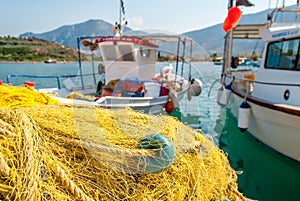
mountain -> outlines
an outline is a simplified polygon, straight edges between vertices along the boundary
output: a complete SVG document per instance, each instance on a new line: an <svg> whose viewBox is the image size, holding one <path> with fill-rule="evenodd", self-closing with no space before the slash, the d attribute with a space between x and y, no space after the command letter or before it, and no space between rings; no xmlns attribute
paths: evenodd
<svg viewBox="0 0 300 201"><path fill-rule="evenodd" d="M80 36L104 36L111 35L112 31L113 25L109 23L102 20L90 20L85 22L77 24L63 26L52 31L38 34L32 33L31 32L22 34L21 33L20 37L29 37L34 36L34 37L56 42L66 46L76 48L76 38ZM222 23L215 25L199 30L183 33L182 34L187 36L195 40L199 45L206 50L208 54L216 53L220 56L223 52L224 40L225 33L222 28ZM237 41L238 45L235 45L236 49L232 49L235 54L243 54L247 51L250 55L254 50L256 54L260 54L263 48L259 46L257 41L249 40L247 41L243 40L243 43ZM258 24L266 22L267 15L271 10L267 10L253 14L243 15L240 20L239 24ZM125 32L132 31L127 26L124 31Z"/></svg>
<svg viewBox="0 0 300 201"><path fill-rule="evenodd" d="M72 25L68 25L62 26L52 31L47 32L43 33L37 34L30 32L25 33L20 35L19 37L33 37L39 38L50 41L53 41L60 44L74 48L77 48L77 37L88 36L104 36L111 35L112 31L113 25L103 20L88 20L88 21L81 23ZM131 29L126 27L123 31L130 31Z"/></svg>

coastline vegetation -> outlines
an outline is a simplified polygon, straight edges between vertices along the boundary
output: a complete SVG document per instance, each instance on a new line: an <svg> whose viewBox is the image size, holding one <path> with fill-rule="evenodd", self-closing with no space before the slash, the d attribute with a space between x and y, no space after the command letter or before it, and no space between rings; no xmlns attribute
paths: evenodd
<svg viewBox="0 0 300 201"><path fill-rule="evenodd" d="M77 61L78 54L76 50L72 48L58 44L54 42L41 39L33 37L27 37L19 38L8 36L0 36L0 61L3 62L42 62L50 60L57 61L62 61L66 62L73 61Z"/></svg>
<svg viewBox="0 0 300 201"><path fill-rule="evenodd" d="M254 53L250 55L248 53L244 53L240 55L235 55L238 57L251 59L249 60L254 61L259 61L257 60L261 59L259 55L255 54ZM213 61L217 61L218 59L224 57L221 55L216 54L218 53L213 53L210 55L210 59Z"/></svg>

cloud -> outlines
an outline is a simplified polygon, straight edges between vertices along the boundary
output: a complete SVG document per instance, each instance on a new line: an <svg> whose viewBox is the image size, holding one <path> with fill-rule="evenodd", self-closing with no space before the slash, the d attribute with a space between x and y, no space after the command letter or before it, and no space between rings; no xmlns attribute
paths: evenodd
<svg viewBox="0 0 300 201"><path fill-rule="evenodd" d="M128 20L129 25L128 26L133 29L141 29L143 24L143 17L138 17L129 19Z"/></svg>

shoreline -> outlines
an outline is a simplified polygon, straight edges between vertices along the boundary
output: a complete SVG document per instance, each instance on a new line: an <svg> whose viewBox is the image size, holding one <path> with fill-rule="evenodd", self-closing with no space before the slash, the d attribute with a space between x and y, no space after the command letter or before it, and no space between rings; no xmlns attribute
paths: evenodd
<svg viewBox="0 0 300 201"><path fill-rule="evenodd" d="M46 63L42 61L0 61L0 64L31 64L29 63L33 64L37 64L35 63L39 64L43 63L48 64L52 64L50 63ZM71 61L63 62L65 61L60 61L55 64L59 64L74 63L78 63L78 61Z"/></svg>

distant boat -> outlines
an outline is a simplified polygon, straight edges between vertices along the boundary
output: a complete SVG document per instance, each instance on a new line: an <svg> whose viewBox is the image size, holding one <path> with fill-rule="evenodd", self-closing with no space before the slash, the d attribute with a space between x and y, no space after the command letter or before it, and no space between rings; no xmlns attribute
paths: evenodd
<svg viewBox="0 0 300 201"><path fill-rule="evenodd" d="M215 57L217 58L213 59L213 63L216 65L222 65L223 63L223 57Z"/></svg>
<svg viewBox="0 0 300 201"><path fill-rule="evenodd" d="M49 59L47 60L45 60L44 63L51 64L55 64L59 63L55 60Z"/></svg>

